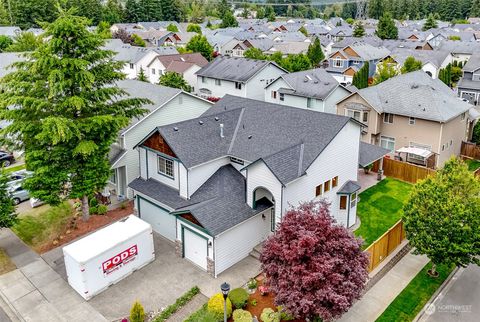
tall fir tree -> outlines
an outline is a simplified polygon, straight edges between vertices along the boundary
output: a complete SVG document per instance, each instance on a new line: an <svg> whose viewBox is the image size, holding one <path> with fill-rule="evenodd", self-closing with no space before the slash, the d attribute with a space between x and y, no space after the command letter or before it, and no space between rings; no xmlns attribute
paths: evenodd
<svg viewBox="0 0 480 322"><path fill-rule="evenodd" d="M125 6L125 22L134 23L141 22L139 21L144 21L143 17L144 17L143 11L138 1L136 0L127 0Z"/></svg>
<svg viewBox="0 0 480 322"><path fill-rule="evenodd" d="M368 15L370 17L375 19L379 19L383 14L384 13L383 0L369 0L367 5Z"/></svg>
<svg viewBox="0 0 480 322"><path fill-rule="evenodd" d="M57 15L57 11L55 8L57 1L55 0L9 0L8 4L10 7L12 18L12 24L18 26L23 29L27 29L29 28L38 26L38 22L51 22L55 19Z"/></svg>
<svg viewBox="0 0 480 322"><path fill-rule="evenodd" d="M433 15L434 14L429 14L429 15L422 29L424 31L426 31L430 29L437 28L438 26L437 22Z"/></svg>
<svg viewBox="0 0 480 322"><path fill-rule="evenodd" d="M353 85L359 89L362 89L368 87L369 69L369 63L365 61L365 64L355 73L353 77L352 84Z"/></svg>
<svg viewBox="0 0 480 322"><path fill-rule="evenodd" d="M122 4L120 4L119 0L108 0L103 8L102 21L108 22L111 25L117 23L119 23L123 21L124 11Z"/></svg>
<svg viewBox="0 0 480 322"><path fill-rule="evenodd" d="M469 17L480 17L480 0L473 0L471 4L470 12L469 13Z"/></svg>
<svg viewBox="0 0 480 322"><path fill-rule="evenodd" d="M174 21L181 22L182 20L182 14L180 5L177 0L160 0L161 5L162 15L164 21Z"/></svg>
<svg viewBox="0 0 480 322"><path fill-rule="evenodd" d="M225 15L223 17L222 21L220 25L220 29L221 28L238 27L238 23L236 19L231 11L226 11Z"/></svg>
<svg viewBox="0 0 480 322"><path fill-rule="evenodd" d="M379 38L384 39L397 39L398 37L398 28L397 28L393 19L390 13L384 13L384 14L380 19L378 23L376 33Z"/></svg>
<svg viewBox="0 0 480 322"><path fill-rule="evenodd" d="M93 25L96 25L102 20L103 10L102 0L68 0L66 4L66 8L70 8L74 7L77 8L77 12L78 14L88 18L91 20Z"/></svg>
<svg viewBox="0 0 480 322"><path fill-rule="evenodd" d="M356 37L361 37L365 36L365 30L363 26L362 22L359 21L354 24L353 36Z"/></svg>
<svg viewBox="0 0 480 322"><path fill-rule="evenodd" d="M59 12L59 18L50 24L41 24L45 31L45 41L33 52L26 54L26 60L14 64L16 70L0 79L0 85L4 91L0 95L0 118L12 122L0 132L0 139L13 147L25 151L25 160L34 174L25 180L24 186L32 196L53 205L57 205L66 199L77 198L81 200L82 216L85 221L89 219L89 196L104 188L111 173L111 168L108 158L110 148L117 138L119 130L127 125L132 117L138 117L145 111L140 107L150 101L145 99L125 98L126 92L116 86L116 82L126 77L122 72L123 62L113 61L114 52L101 49L105 42L98 34L87 31L90 21L86 18L73 15L72 10ZM14 110L6 108L13 105L18 107Z"/></svg>
<svg viewBox="0 0 480 322"><path fill-rule="evenodd" d="M7 25L11 25L9 12L7 10L6 0L0 0L0 26Z"/></svg>
<svg viewBox="0 0 480 322"><path fill-rule="evenodd" d="M320 41L318 37L316 38L315 38L314 42L310 44L308 48L307 55L311 62L314 67L316 67L322 62L325 57L325 56L322 50Z"/></svg>

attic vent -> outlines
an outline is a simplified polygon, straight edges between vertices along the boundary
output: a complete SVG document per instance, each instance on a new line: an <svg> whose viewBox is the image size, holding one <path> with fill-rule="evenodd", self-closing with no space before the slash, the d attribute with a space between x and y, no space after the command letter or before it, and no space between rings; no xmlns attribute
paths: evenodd
<svg viewBox="0 0 480 322"><path fill-rule="evenodd" d="M199 124L202 125L205 123L203 121L199 121Z"/></svg>
<svg viewBox="0 0 480 322"><path fill-rule="evenodd" d="M306 75L304 81L305 82L311 81L313 79L308 75Z"/></svg>
<svg viewBox="0 0 480 322"><path fill-rule="evenodd" d="M412 84L411 89L416 89L420 86L418 84Z"/></svg>
<svg viewBox="0 0 480 322"><path fill-rule="evenodd" d="M328 82L324 82L324 85L329 85L331 83Z"/></svg>
<svg viewBox="0 0 480 322"><path fill-rule="evenodd" d="M215 121L218 121L220 119L217 117L215 117Z"/></svg>
<svg viewBox="0 0 480 322"><path fill-rule="evenodd" d="M178 131L179 130L178 127L174 127L173 129L174 131Z"/></svg>
<svg viewBox="0 0 480 322"><path fill-rule="evenodd" d="M248 139L251 139L252 137L252 135L250 135L249 134Z"/></svg>

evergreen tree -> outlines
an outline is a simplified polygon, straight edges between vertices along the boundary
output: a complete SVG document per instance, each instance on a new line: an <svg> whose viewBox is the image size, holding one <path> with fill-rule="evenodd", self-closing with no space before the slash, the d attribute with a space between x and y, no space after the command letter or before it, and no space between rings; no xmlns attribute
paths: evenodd
<svg viewBox="0 0 480 322"><path fill-rule="evenodd" d="M437 22L434 17L433 14L429 14L429 15L422 29L424 31L434 28L437 28L438 26Z"/></svg>
<svg viewBox="0 0 480 322"><path fill-rule="evenodd" d="M418 70L420 70L421 69L423 64L422 63L421 61L417 60L412 56L409 56L404 62L404 63L401 69L401 73L404 74Z"/></svg>
<svg viewBox="0 0 480 322"><path fill-rule="evenodd" d="M98 24L96 31L98 35L99 34L101 38L106 39L111 39L112 37L112 35L110 29L110 25L108 22L102 21Z"/></svg>
<svg viewBox="0 0 480 322"><path fill-rule="evenodd" d="M90 19L91 19L93 25L97 25L102 19L103 13L103 6L101 0L68 0L66 4L66 8L70 8L74 7L77 8L77 14L81 15Z"/></svg>
<svg viewBox="0 0 480 322"><path fill-rule="evenodd" d="M354 26L353 35L355 37L363 37L365 34L365 30L362 23L360 22L356 22Z"/></svg>
<svg viewBox="0 0 480 322"><path fill-rule="evenodd" d="M221 0L218 2L217 9L218 13L220 18L224 17L225 13L229 11L231 12L231 7L229 4L227 0Z"/></svg>
<svg viewBox="0 0 480 322"><path fill-rule="evenodd" d="M23 29L27 29L29 28L38 26L38 22L50 22L56 19L57 13L55 6L57 2L56 0L9 0L8 4L9 4L11 12L12 18L12 24L18 26Z"/></svg>
<svg viewBox="0 0 480 322"><path fill-rule="evenodd" d="M368 12L368 16L375 19L379 19L384 13L383 1L381 0L369 0L368 3L367 8Z"/></svg>
<svg viewBox="0 0 480 322"><path fill-rule="evenodd" d="M393 19L390 13L385 13L380 19L378 23L376 33L379 38L384 39L397 39L398 37L398 28L397 28Z"/></svg>
<svg viewBox="0 0 480 322"><path fill-rule="evenodd" d="M264 19L265 17L265 10L263 6L258 6L256 12L256 18L259 19Z"/></svg>
<svg viewBox="0 0 480 322"><path fill-rule="evenodd" d="M128 0L126 1L125 10L125 22L134 23L136 23L140 21L144 21L143 16L143 12L138 1L136 0Z"/></svg>
<svg viewBox="0 0 480 322"><path fill-rule="evenodd" d="M12 122L1 131L1 139L12 147L24 150L25 160L34 174L25 180L24 186L32 196L52 205L57 205L66 199L80 198L83 220L89 220L89 196L104 188L111 173L111 167L107 157L111 146L117 138L119 130L128 125L130 118L140 116L144 111L141 106L149 100L132 98L122 99L127 93L115 85L117 81L126 78L122 71L124 62L113 61L114 52L101 49L105 42L97 33L88 32L89 19L76 16L70 10L65 12L61 11L58 19L50 24L41 24L45 31L45 41L33 52L26 54L27 59L14 64L16 70L0 79L0 85L4 91L0 95L0 118ZM13 110L6 107L14 105L19 108Z"/></svg>
<svg viewBox="0 0 480 322"><path fill-rule="evenodd" d="M209 43L206 37L201 35L195 35L195 36L191 38L189 42L187 43L186 48L188 50L195 53L196 52L201 53L207 60L211 60L213 55L213 48Z"/></svg>
<svg viewBox="0 0 480 322"><path fill-rule="evenodd" d="M13 40L9 37L4 35L0 35L0 53L3 52L9 47L13 44Z"/></svg>
<svg viewBox="0 0 480 322"><path fill-rule="evenodd" d="M41 36L36 36L31 32L22 32L13 38L13 43L4 51L13 52L28 52L33 51L41 45L43 41Z"/></svg>
<svg viewBox="0 0 480 322"><path fill-rule="evenodd" d="M304 26L301 26L298 31L302 33L305 37L308 37L308 32Z"/></svg>
<svg viewBox="0 0 480 322"><path fill-rule="evenodd" d="M142 13L141 16L141 21L156 21L165 20L163 17L163 5L162 0L140 0L140 8Z"/></svg>
<svg viewBox="0 0 480 322"><path fill-rule="evenodd" d="M124 14L122 5L119 2L119 0L108 0L103 10L102 19L102 21L108 22L110 25L124 21L123 20L123 16Z"/></svg>
<svg viewBox="0 0 480 322"><path fill-rule="evenodd" d="M451 71L452 68L451 64L449 64L444 68L439 70L439 76L438 78L448 86L450 87L452 82L452 78Z"/></svg>
<svg viewBox="0 0 480 322"><path fill-rule="evenodd" d="M181 7L177 1L178 0L160 0L161 5L162 17L164 21L176 21L178 22L182 21L182 16Z"/></svg>
<svg viewBox="0 0 480 322"><path fill-rule="evenodd" d="M321 45L319 38L315 38L314 42L310 44L308 48L307 55L311 62L314 67L318 66L323 60L324 60L325 56L322 50Z"/></svg>
<svg viewBox="0 0 480 322"><path fill-rule="evenodd" d="M6 0L0 0L0 26L7 25L11 25L10 18L10 16L7 10Z"/></svg>
<svg viewBox="0 0 480 322"><path fill-rule="evenodd" d="M247 4L246 3L243 7L242 16L245 20L246 19L249 17L250 13L249 8Z"/></svg>
<svg viewBox="0 0 480 322"><path fill-rule="evenodd" d="M469 13L469 17L480 17L480 0L473 0L471 4L470 12Z"/></svg>
<svg viewBox="0 0 480 322"><path fill-rule="evenodd" d="M198 3L197 1L193 1L190 6L189 21L196 24L201 23L205 20L205 13L206 11L202 3Z"/></svg>
<svg viewBox="0 0 480 322"><path fill-rule="evenodd" d="M353 85L359 89L362 89L368 87L369 69L369 63L365 61L365 64L355 73L353 77L352 84Z"/></svg>
<svg viewBox="0 0 480 322"><path fill-rule="evenodd" d="M377 73L374 77L373 82L376 86L377 85L399 74L398 73L397 71L394 67L394 65L387 60L385 60L380 64L378 65L378 69Z"/></svg>
<svg viewBox="0 0 480 322"><path fill-rule="evenodd" d="M181 89L187 92L191 92L191 88L185 80L181 74L174 72L167 72L161 76L159 81L159 85L176 88Z"/></svg>
<svg viewBox="0 0 480 322"><path fill-rule="evenodd" d="M148 77L147 77L143 68L142 66L140 69L140 71L137 76L136 79L143 82L149 82Z"/></svg>
<svg viewBox="0 0 480 322"><path fill-rule="evenodd" d="M13 201L8 192L8 180L6 175L0 169L0 228L8 228L14 225L17 221L17 217L15 213L15 207Z"/></svg>
<svg viewBox="0 0 480 322"><path fill-rule="evenodd" d="M275 16L275 11L273 7L274 6L268 5L265 10L265 15L270 23L276 20Z"/></svg>
<svg viewBox="0 0 480 322"><path fill-rule="evenodd" d="M220 28L236 27L238 26L238 22L237 21L233 15L231 11L227 11L223 17L222 21L220 25Z"/></svg>

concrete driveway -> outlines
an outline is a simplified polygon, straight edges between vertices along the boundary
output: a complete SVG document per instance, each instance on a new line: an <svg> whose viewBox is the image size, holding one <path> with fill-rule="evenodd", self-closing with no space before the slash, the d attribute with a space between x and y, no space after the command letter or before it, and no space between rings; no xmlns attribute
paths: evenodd
<svg viewBox="0 0 480 322"><path fill-rule="evenodd" d="M209 297L220 291L220 284L226 281L231 284L232 288L241 286L247 282L249 278L257 275L260 271L260 263L252 257L248 257L221 274L217 279L210 277L207 273L188 261L176 256L174 244L154 233L154 239L156 259L151 263L114 285L110 286L107 290L87 302L110 321L128 316L130 308L135 300L139 300L143 305L146 311L157 311L175 302L175 300L194 286L198 286L203 294ZM66 279L62 250L57 248L43 255L44 260L59 274Z"/></svg>

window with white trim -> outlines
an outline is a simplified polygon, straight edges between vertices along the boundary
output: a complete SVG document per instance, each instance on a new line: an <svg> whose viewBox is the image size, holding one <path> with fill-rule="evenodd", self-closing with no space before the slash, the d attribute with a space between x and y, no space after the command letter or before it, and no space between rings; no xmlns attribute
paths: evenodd
<svg viewBox="0 0 480 322"><path fill-rule="evenodd" d="M416 120L415 119L414 117L409 117L409 125L415 125Z"/></svg>
<svg viewBox="0 0 480 322"><path fill-rule="evenodd" d="M130 69L134 69L134 64L132 63L129 64Z"/></svg>
<svg viewBox="0 0 480 322"><path fill-rule="evenodd" d="M280 101L284 101L285 99L284 95L285 97L284 93L280 93L279 96Z"/></svg>
<svg viewBox="0 0 480 322"><path fill-rule="evenodd" d="M344 64L342 59L333 59L333 66L339 68L343 67Z"/></svg>
<svg viewBox="0 0 480 322"><path fill-rule="evenodd" d="M151 72L154 76L156 72L157 71L153 68L151 68Z"/></svg>
<svg viewBox="0 0 480 322"><path fill-rule="evenodd" d="M277 92L275 91L271 91L271 98L276 99L276 98L277 94L276 96Z"/></svg>
<svg viewBox="0 0 480 322"><path fill-rule="evenodd" d="M158 171L159 173L169 177L174 178L174 168L173 164L174 164L173 160L160 156L158 156Z"/></svg>
<svg viewBox="0 0 480 322"><path fill-rule="evenodd" d="M239 90L243 89L242 88L242 83L240 82L235 82L235 88Z"/></svg>
<svg viewBox="0 0 480 322"><path fill-rule="evenodd" d="M388 113L384 113L384 123L394 124L393 123L393 114Z"/></svg>
<svg viewBox="0 0 480 322"><path fill-rule="evenodd" d="M361 119L361 112L359 111L351 110L347 109L346 111L346 115L353 118L358 121L362 120Z"/></svg>
<svg viewBox="0 0 480 322"><path fill-rule="evenodd" d="M380 143L381 147L388 149L392 152L394 152L395 146L395 138L385 136L381 136Z"/></svg>
<svg viewBox="0 0 480 322"><path fill-rule="evenodd" d="M357 198L357 194L355 193L353 193L350 198L350 208L352 208L356 206Z"/></svg>
<svg viewBox="0 0 480 322"><path fill-rule="evenodd" d="M219 79L215 79L215 85L220 86L221 84L221 80Z"/></svg>

